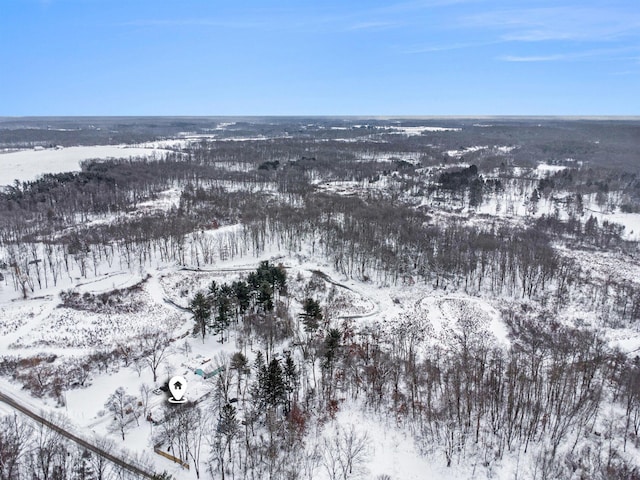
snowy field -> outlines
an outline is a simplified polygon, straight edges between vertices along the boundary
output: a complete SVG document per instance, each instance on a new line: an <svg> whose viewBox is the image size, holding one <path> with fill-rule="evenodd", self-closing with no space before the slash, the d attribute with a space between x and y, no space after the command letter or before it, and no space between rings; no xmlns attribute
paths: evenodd
<svg viewBox="0 0 640 480"><path fill-rule="evenodd" d="M133 147L124 145L110 146L83 146L38 150L30 149L7 153L0 153L0 185L11 185L15 180L24 181L33 181L43 174L79 171L81 162L90 159L99 159L161 156L168 151L162 148L142 147Z"/></svg>

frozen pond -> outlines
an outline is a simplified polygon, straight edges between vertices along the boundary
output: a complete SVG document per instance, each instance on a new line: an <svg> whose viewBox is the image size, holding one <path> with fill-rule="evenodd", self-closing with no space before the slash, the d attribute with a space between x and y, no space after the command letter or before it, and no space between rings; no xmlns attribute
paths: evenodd
<svg viewBox="0 0 640 480"><path fill-rule="evenodd" d="M106 145L104 146L82 146L63 148L38 150L30 149L7 153L0 153L0 185L13 184L15 180L26 181L34 180L41 175L48 173L57 173L80 170L80 164L83 160L94 159L141 157L148 157L155 154L159 156L166 151L156 148L132 147L124 145Z"/></svg>

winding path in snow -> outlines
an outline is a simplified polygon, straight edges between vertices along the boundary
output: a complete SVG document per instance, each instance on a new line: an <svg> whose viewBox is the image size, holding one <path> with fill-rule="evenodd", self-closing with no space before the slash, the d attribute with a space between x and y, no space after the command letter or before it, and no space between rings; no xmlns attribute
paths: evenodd
<svg viewBox="0 0 640 480"><path fill-rule="evenodd" d="M379 302L374 300L369 296L346 285L339 283L326 273L320 270L314 269L315 270L308 270L313 273L317 274L327 282L337 287L345 289L358 295L370 303L372 308L369 312L361 314L345 315L339 315L338 318L349 320L367 318L374 316L380 313L381 309Z"/></svg>
<svg viewBox="0 0 640 480"><path fill-rule="evenodd" d="M39 327L49 316L60 303L59 298L51 296L41 299L37 299L37 301L43 301L42 309L36 316L36 317L26 322L11 333L0 337L0 350L6 352L10 351L9 346L16 341L23 335ZM28 354L33 354L33 348L27 348L23 350ZM21 349L12 349L12 353L18 353ZM49 351L43 350L44 354Z"/></svg>

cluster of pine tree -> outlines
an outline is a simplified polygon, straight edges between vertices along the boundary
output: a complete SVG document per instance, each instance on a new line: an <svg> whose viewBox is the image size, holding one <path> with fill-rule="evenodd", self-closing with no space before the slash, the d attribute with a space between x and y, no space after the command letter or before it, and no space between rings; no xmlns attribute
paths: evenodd
<svg viewBox="0 0 640 480"><path fill-rule="evenodd" d="M204 341L207 331L220 335L220 341L224 343L224 335L232 320L238 321L239 316L243 316L248 312L260 311L266 313L273 311L275 301L282 295L286 295L286 271L283 266L273 266L267 261L263 261L255 272L251 272L245 280L240 280L227 284L218 285L216 281L211 282L207 292L198 292L190 302L189 307L196 323L194 333L201 334Z"/></svg>

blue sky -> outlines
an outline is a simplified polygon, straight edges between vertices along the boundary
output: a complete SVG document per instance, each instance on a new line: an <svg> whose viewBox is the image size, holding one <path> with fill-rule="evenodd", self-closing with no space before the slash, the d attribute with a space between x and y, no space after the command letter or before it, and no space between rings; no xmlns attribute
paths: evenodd
<svg viewBox="0 0 640 480"><path fill-rule="evenodd" d="M0 0L0 115L16 116L27 115L640 115L640 0L428 0L370 1L76 0Z"/></svg>

